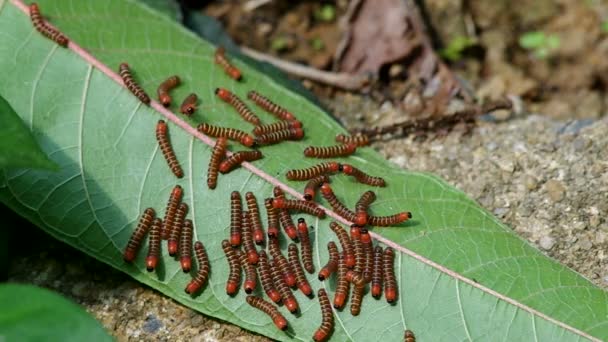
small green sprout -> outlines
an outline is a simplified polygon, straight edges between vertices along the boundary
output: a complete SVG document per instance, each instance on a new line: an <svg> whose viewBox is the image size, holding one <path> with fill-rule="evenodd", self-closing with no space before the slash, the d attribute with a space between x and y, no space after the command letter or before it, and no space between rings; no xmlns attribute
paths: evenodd
<svg viewBox="0 0 608 342"><path fill-rule="evenodd" d="M323 40L317 37L312 39L309 42L311 46L315 51L320 51L324 49L324 44Z"/></svg>
<svg viewBox="0 0 608 342"><path fill-rule="evenodd" d="M542 59L547 58L551 52L559 48L560 44L560 40L558 36L553 34L548 35L541 31L531 31L523 34L519 39L519 45L524 49L532 51L535 57Z"/></svg>
<svg viewBox="0 0 608 342"><path fill-rule="evenodd" d="M270 47L273 51L277 52L286 50L288 47L288 39L285 37L276 37L271 41L271 45Z"/></svg>
<svg viewBox="0 0 608 342"><path fill-rule="evenodd" d="M469 47L475 44L476 42L475 40L465 36L458 36L451 40L447 46L441 50L440 50L439 54L444 58L450 61L456 61L462 59L462 53Z"/></svg>
<svg viewBox="0 0 608 342"><path fill-rule="evenodd" d="M314 12L314 16L316 20L326 22L330 22L334 20L336 16L336 11L334 6L329 4L326 4L321 7Z"/></svg>

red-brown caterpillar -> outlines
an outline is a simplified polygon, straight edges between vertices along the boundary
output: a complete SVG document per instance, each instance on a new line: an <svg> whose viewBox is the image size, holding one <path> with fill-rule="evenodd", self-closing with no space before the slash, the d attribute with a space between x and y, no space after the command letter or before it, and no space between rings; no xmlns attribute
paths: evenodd
<svg viewBox="0 0 608 342"><path fill-rule="evenodd" d="M275 132L285 130L293 129L302 128L301 122L296 120L292 121L281 121L270 124L256 126L253 131L254 135L258 136Z"/></svg>
<svg viewBox="0 0 608 342"><path fill-rule="evenodd" d="M183 227L184 223L185 217L188 211L188 205L182 202L179 205L176 212L174 220L168 240L168 251L169 255L174 256L178 253L178 244Z"/></svg>
<svg viewBox="0 0 608 342"><path fill-rule="evenodd" d="M243 119L248 122L252 124L257 126L261 124L261 122L258 116L250 110L248 106L237 96L233 93L223 88L216 88L215 93L220 99L232 106Z"/></svg>
<svg viewBox="0 0 608 342"><path fill-rule="evenodd" d="M244 253L240 253L239 259L240 259L241 266L244 271L245 275L245 280L243 284L244 289L247 294L251 294L255 289L257 285L257 274L255 266L249 263L247 255Z"/></svg>
<svg viewBox="0 0 608 342"><path fill-rule="evenodd" d="M256 244L261 245L264 241L264 236L265 234L263 229L257 202L255 195L251 192L246 192L246 201L248 209L249 215L250 220L249 220L253 230L253 239Z"/></svg>
<svg viewBox="0 0 608 342"><path fill-rule="evenodd" d="M356 214L346 207L335 195L329 183L324 183L321 187L321 193L325 200L327 200L330 205L335 212L342 217L351 222L355 222L357 219Z"/></svg>
<svg viewBox="0 0 608 342"><path fill-rule="evenodd" d="M191 253L193 237L193 225L191 219L186 219L184 222L183 227L181 232L179 248L180 262L183 272L186 273L190 272L192 262L191 261Z"/></svg>
<svg viewBox="0 0 608 342"><path fill-rule="evenodd" d="M353 246L353 250L355 257L355 264L353 268L354 271L360 274L363 272L363 267L365 263L365 255L363 250L363 246L361 240L361 235L359 231L359 228L355 226L354 228L359 232L356 234L351 234L351 241ZM351 233L353 230L351 226L351 228Z"/></svg>
<svg viewBox="0 0 608 342"><path fill-rule="evenodd" d="M300 128L289 128L291 129L282 130L269 133L257 136L255 139L256 144L261 145L269 145L278 143L283 141L290 140L301 140L304 136L304 131Z"/></svg>
<svg viewBox="0 0 608 342"><path fill-rule="evenodd" d="M407 329L404 333L404 342L416 342L416 339L414 334L411 330Z"/></svg>
<svg viewBox="0 0 608 342"><path fill-rule="evenodd" d="M173 174L178 178L182 178L184 175L183 171L178 161L167 134L168 132L168 127L164 120L159 120L156 127L156 137L160 148L163 155Z"/></svg>
<svg viewBox="0 0 608 342"><path fill-rule="evenodd" d="M284 316L280 313L276 307L272 304L259 297L251 296L247 296L246 299L247 303L252 306L267 314L273 321L276 327L281 330L287 330L288 323Z"/></svg>
<svg viewBox="0 0 608 342"><path fill-rule="evenodd" d="M383 260L383 267L384 287L385 297L388 303L394 303L397 298L397 284L394 269L394 252L391 247L387 247L384 251Z"/></svg>
<svg viewBox="0 0 608 342"><path fill-rule="evenodd" d="M135 230L133 232L128 242L124 252L123 258L125 262L133 262L142 243L145 236L148 232L155 217L155 212L153 208L148 208L144 210L144 211Z"/></svg>
<svg viewBox="0 0 608 342"><path fill-rule="evenodd" d="M375 201L376 197L375 193L372 191L365 191L361 196L357 202L355 206L356 219L354 223L358 225L362 226L366 224L368 219L368 214L367 212L370 205Z"/></svg>
<svg viewBox="0 0 608 342"><path fill-rule="evenodd" d="M253 146L255 142L254 138L245 132L237 129L215 126L206 123L202 123L197 126L197 130L203 133L212 137L224 137L229 139L235 141L239 142L245 146L249 147Z"/></svg>
<svg viewBox="0 0 608 342"><path fill-rule="evenodd" d="M315 332L313 336L313 341L317 342L321 342L327 340L331 336L334 325L334 319L332 307L325 289L318 289L318 296L321 309L322 317L321 325Z"/></svg>
<svg viewBox="0 0 608 342"><path fill-rule="evenodd" d="M233 247L237 247L241 245L242 239L242 202L240 194L238 191L233 191L231 194L231 213L230 236L230 243Z"/></svg>
<svg viewBox="0 0 608 342"><path fill-rule="evenodd" d="M142 103L149 105L150 101L150 97L147 94L139 84L135 82L132 75L128 63L121 63L119 67L119 73L125 85L129 91L139 99Z"/></svg>
<svg viewBox="0 0 608 342"><path fill-rule="evenodd" d="M224 136L217 139L215 144L213 148L209 163L207 177L207 184L210 189L216 189L217 183L219 164L225 155L227 144L227 140Z"/></svg>
<svg viewBox="0 0 608 342"><path fill-rule="evenodd" d="M168 239L171 231L172 230L176 212L183 195L183 190L180 185L176 185L173 189L168 200L165 212L165 216L163 221L162 236L163 239Z"/></svg>
<svg viewBox="0 0 608 342"><path fill-rule="evenodd" d="M327 245L328 250L329 254L329 259L325 265L323 266L318 275L318 278L321 282L330 277L331 274L337 270L340 256L338 249L336 245L333 241L329 241Z"/></svg>
<svg viewBox="0 0 608 342"><path fill-rule="evenodd" d="M220 163L219 167L219 171L224 174L229 172L236 167L240 165L245 161L249 162L261 159L262 157L262 152L257 150L253 151L241 151L233 153L230 157Z"/></svg>
<svg viewBox="0 0 608 342"><path fill-rule="evenodd" d="M362 266L363 271L362 275L366 282L370 282L372 279L373 267L374 259L373 250L373 246L370 234L367 230L361 232L361 242L363 249L363 253L365 257L363 267Z"/></svg>
<svg viewBox="0 0 608 342"><path fill-rule="evenodd" d="M315 203L303 200L291 200L283 198L275 198L273 201L273 205L276 209L280 209L295 210L300 212L304 212L311 215L321 218L325 218L325 212L322 208L318 207Z"/></svg>
<svg viewBox="0 0 608 342"><path fill-rule="evenodd" d="M278 237L279 231L279 222L276 209L272 205L273 198L266 198L264 202L267 214L268 226L267 233L269 238L274 238Z"/></svg>
<svg viewBox="0 0 608 342"><path fill-rule="evenodd" d="M306 185L304 191L304 199L308 201L312 201L314 199L316 190L318 188L324 183L328 183L330 178L326 175L320 175L309 180Z"/></svg>
<svg viewBox="0 0 608 342"><path fill-rule="evenodd" d="M382 293L383 279L384 266L383 265L383 249L379 246L374 247L373 260L373 266L371 288L371 293L374 298L379 299Z"/></svg>
<svg viewBox="0 0 608 342"><path fill-rule="evenodd" d="M157 89L157 96L160 102L164 107L168 107L171 104L172 100L171 96L169 94L170 91L182 83L178 75L173 75L168 78L159 85Z"/></svg>
<svg viewBox="0 0 608 342"><path fill-rule="evenodd" d="M324 174L332 174L342 170L342 165L336 162L324 162L305 169L299 169L289 170L286 174L287 180L296 180L300 181L304 180L308 180Z"/></svg>
<svg viewBox="0 0 608 342"><path fill-rule="evenodd" d="M342 157L352 155L356 150L357 146L354 144L340 144L342 145L324 146L309 146L305 148L304 153L305 157L322 158L327 158Z"/></svg>
<svg viewBox="0 0 608 342"><path fill-rule="evenodd" d="M354 177L358 182L372 186L381 187L387 186L384 178L371 176L365 173L359 169L349 164L342 164L342 171L343 173Z"/></svg>
<svg viewBox="0 0 608 342"><path fill-rule="evenodd" d="M351 136L349 136L342 134L337 134L335 138L336 142L339 142L345 144L355 144L359 147L366 146L369 144L369 137L366 135L359 134Z"/></svg>
<svg viewBox="0 0 608 342"><path fill-rule="evenodd" d="M298 232L298 236L301 244L302 250L302 259L305 270L309 273L314 273L314 267L312 253L312 246L310 241L308 228L306 222L304 218L299 218L297 226Z"/></svg>
<svg viewBox="0 0 608 342"><path fill-rule="evenodd" d="M250 91L247 95L249 99L256 103L260 107L282 120L296 120L295 116L291 113L285 109L274 103L263 95L261 95L255 91Z"/></svg>
<svg viewBox="0 0 608 342"><path fill-rule="evenodd" d="M275 258L270 266L272 278L275 286L281 295L283 303L288 310L293 313L297 312L299 307L298 303L296 299L286 283L282 274L280 267L277 266Z"/></svg>
<svg viewBox="0 0 608 342"><path fill-rule="evenodd" d="M264 250L261 250L259 253L258 271L262 286L265 292L270 299L277 304L281 302L281 295L275 287L272 277L268 256Z"/></svg>
<svg viewBox="0 0 608 342"><path fill-rule="evenodd" d="M241 268L240 259L238 254L238 250L234 250L230 244L228 240L222 240L222 248L226 256L229 266L230 270L228 278L226 285L226 293L229 295L233 295L237 293L239 284L241 279Z"/></svg>
<svg viewBox="0 0 608 342"><path fill-rule="evenodd" d="M32 23L36 30L49 39L55 42L59 45L63 47L67 47L69 40L65 35L58 30L48 25L40 13L39 7L36 3L32 3L29 7L30 17Z"/></svg>
<svg viewBox="0 0 608 342"><path fill-rule="evenodd" d="M273 261L276 267L280 269L284 281L287 286L292 287L296 287L296 277L293 270L292 270L288 260L282 253L279 246L279 242L277 238L273 238L269 240L268 250L270 254L273 258Z"/></svg>
<svg viewBox="0 0 608 342"><path fill-rule="evenodd" d="M356 316L360 314L363 296L364 289L359 287L355 287L353 290L351 298L351 305L350 309L351 315Z"/></svg>
<svg viewBox="0 0 608 342"><path fill-rule="evenodd" d="M231 78L235 80L239 81L242 77L240 70L230 63L230 61L226 58L225 53L225 49L221 46L216 49L214 57L215 57L215 63L219 65L223 68L225 73Z"/></svg>
<svg viewBox="0 0 608 342"><path fill-rule="evenodd" d="M306 278L304 271L300 262L298 253L298 249L295 243L290 243L288 247L288 255L290 266L294 273L296 278L296 282L297 286L304 295L309 296L313 294L312 288Z"/></svg>
<svg viewBox="0 0 608 342"><path fill-rule="evenodd" d="M180 112L186 116L190 116L196 111L197 107L198 96L194 93L191 93L185 98L180 106Z"/></svg>
<svg viewBox="0 0 608 342"><path fill-rule="evenodd" d="M198 271L195 277L190 282L186 287L185 292L188 294L193 294L199 291L204 285L207 281L209 276L210 269L210 265L207 253L202 242L196 241L194 245L195 254L197 259L198 265ZM186 220L187 223L190 220Z"/></svg>
<svg viewBox="0 0 608 342"><path fill-rule="evenodd" d="M345 260L345 265L349 268L355 267L355 257L352 243L347 233L342 226L332 221L330 224L330 229L335 233L339 240L342 247L343 253L343 257Z"/></svg>
<svg viewBox="0 0 608 342"><path fill-rule="evenodd" d="M368 218L368 224L372 226L393 226L405 221L406 221L412 217L412 214L409 212L401 212L396 214L388 216L374 216L370 215Z"/></svg>
<svg viewBox="0 0 608 342"><path fill-rule="evenodd" d="M344 252L342 252L339 258L337 274L337 280L335 293L334 300L333 304L334 308L339 309L343 308L350 291L350 284L346 278L347 268L344 256Z"/></svg>
<svg viewBox="0 0 608 342"><path fill-rule="evenodd" d="M276 209L279 217L279 220L286 234L290 239L295 240L297 239L297 231L294 223L292 219L287 210L283 209ZM274 187L273 192L274 198L272 202L274 208L274 201L279 198L285 198L284 193L281 188L277 186L278 187Z"/></svg>
<svg viewBox="0 0 608 342"><path fill-rule="evenodd" d="M246 211L242 213L243 217L242 233L243 247L249 264L253 265L257 264L259 260L259 256L256 249L254 244L252 228L250 220L250 212Z"/></svg>
<svg viewBox="0 0 608 342"><path fill-rule="evenodd" d="M153 222L150 230L149 239L148 254L146 258L146 268L148 272L152 272L157 267L158 261L160 257L161 241L161 237L162 221L157 217Z"/></svg>

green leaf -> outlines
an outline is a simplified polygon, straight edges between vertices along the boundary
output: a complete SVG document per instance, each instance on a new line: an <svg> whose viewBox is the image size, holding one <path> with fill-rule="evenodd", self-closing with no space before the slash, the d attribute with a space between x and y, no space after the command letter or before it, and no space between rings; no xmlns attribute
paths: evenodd
<svg viewBox="0 0 608 342"><path fill-rule="evenodd" d="M529 49L533 49L545 46L547 38L544 32L540 31L530 31L532 32L527 32L520 36L519 40L519 44L522 48Z"/></svg>
<svg viewBox="0 0 608 342"><path fill-rule="evenodd" d="M73 341L77 342L84 341L109 341L113 340L98 322L79 306L49 290L29 285L7 284L0 284L0 302L3 308L0 312L0 339L7 341L62 341L66 342Z"/></svg>
<svg viewBox="0 0 608 342"><path fill-rule="evenodd" d="M0 169L5 168L32 168L53 170L57 170L57 165L48 158L40 148L31 132L23 123L21 119L5 99L0 96L0 122L3 122L0 126Z"/></svg>
<svg viewBox="0 0 608 342"><path fill-rule="evenodd" d="M245 304L243 290L234 299L223 292L228 270L219 242L228 236L230 191L252 191L261 199L271 196L273 184L282 182L290 193L300 192L305 184L285 180L285 170L305 167L317 162L301 157L305 145L332 145L334 134L345 131L319 108L300 95L286 89L269 76L233 58L244 74L244 81L235 84L213 62L213 46L135 1L50 0L38 1L45 14L74 41L114 71L122 61L128 61L146 90L153 95L159 82L173 73L181 76L185 83L172 93L178 104L189 92L196 92L202 100L201 109L191 118L177 118L154 102L152 108L141 104L101 65L92 66L81 51L60 48L34 31L26 14L16 6L17 0L0 2L0 72L8 82L0 83L0 90L19 114L31 106L48 109L48 119L22 118L44 137L43 147L56 151L51 157L61 166L61 172L50 177L34 171L25 173L9 172L1 176L0 200L53 235L190 307L278 340L309 340L320 321L319 303L296 293L303 313L297 318L280 309L289 319L290 331L277 331L270 319ZM541 254L462 193L432 175L397 169L370 148L363 148L346 161L372 174L386 177L389 187L375 190L379 198L371 210L380 216L410 209L415 218L403 227L374 228L378 241L398 247L399 300L396 306L366 296L360 317L352 317L347 309L337 314L333 341L401 340L406 327L413 330L421 341L452 340L513 340L566 341L608 338L607 294L576 273ZM297 113L306 130L306 140L262 148L265 158L254 163L255 168L244 167L220 177L217 190L207 190L205 176L210 153L208 140L192 134L192 127L201 121L250 130L230 107L213 97L215 87L226 87L243 98L252 88ZM210 283L201 294L193 298L182 291L191 276L182 273L177 263L163 251L162 263L156 273L145 272L143 252L132 266L121 261L123 249L144 207L155 207L161 214L173 185L181 184L196 228L195 237L204 242L212 261ZM156 144L154 131L157 120L170 117L170 139L187 175L179 181L171 174ZM319 220L303 215L312 226L316 269L327 259L326 243L335 238L328 228L329 219ZM361 193L369 188L340 175L331 181L339 197L352 206ZM333 294L335 282L320 283L313 274L307 277L315 289L324 286ZM273 118L252 106L265 123ZM231 150L242 150L239 145L231 145Z"/></svg>

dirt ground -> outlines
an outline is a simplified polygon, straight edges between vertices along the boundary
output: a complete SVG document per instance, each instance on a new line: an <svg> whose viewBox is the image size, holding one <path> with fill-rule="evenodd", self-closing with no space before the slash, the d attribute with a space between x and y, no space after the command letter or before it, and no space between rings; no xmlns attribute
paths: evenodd
<svg viewBox="0 0 608 342"><path fill-rule="evenodd" d="M608 17L608 3L591 0L487 1L425 0L427 13L444 48L459 37L473 38L475 43L461 52L462 57L449 63L469 83L479 97L513 94L522 98L524 108L511 118L498 113L480 124L470 135L464 136L457 130L444 137L435 137L421 142L406 138L377 142L372 146L400 167L438 174L476 200L545 253L577 271L601 287L608 289L608 223L602 214L608 211L608 146L606 110L607 63L608 35L601 27ZM48 237L23 222L19 226L23 236L39 235L38 243L19 250L9 267L9 280L32 283L56 290L84 306L120 341L264 341L268 339L197 313L138 283L121 273ZM335 8L334 20L324 20L319 1L275 1L248 12L243 9L244 1L217 2L207 6L206 12L221 19L238 42L289 60L306 63L319 68L330 68L334 49L340 37L335 19L346 10L347 1L323 1ZM398 121L406 115L401 105L403 74L389 72L397 66L388 67L379 87L369 94L360 95L333 91L327 87L306 82L348 128ZM541 59L518 44L520 35L535 30L560 37L560 45Z"/></svg>

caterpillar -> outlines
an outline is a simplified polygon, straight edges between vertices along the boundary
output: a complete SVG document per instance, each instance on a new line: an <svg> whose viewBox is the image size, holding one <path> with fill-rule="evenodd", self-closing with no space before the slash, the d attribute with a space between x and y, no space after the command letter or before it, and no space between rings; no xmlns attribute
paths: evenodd
<svg viewBox="0 0 608 342"><path fill-rule="evenodd" d="M298 253L298 249L295 243L290 243L288 247L288 255L290 266L294 273L296 278L296 282L297 286L303 294L310 297L313 293L312 289L309 283L306 278L305 274L299 259Z"/></svg>
<svg viewBox="0 0 608 342"><path fill-rule="evenodd" d="M381 187L385 187L386 183L384 179L380 177L371 176L367 174L355 167L349 164L342 164L342 171L343 173L354 177L358 182L372 186Z"/></svg>
<svg viewBox="0 0 608 342"><path fill-rule="evenodd" d="M156 136L159 146L164 157L169 167L174 175L178 178L182 178L184 175L183 171L178 161L172 146L168 137L168 127L164 120L159 120L156 127Z"/></svg>
<svg viewBox="0 0 608 342"><path fill-rule="evenodd" d="M225 49L221 46L216 49L214 57L215 57L215 63L219 65L223 68L225 73L231 78L237 81L240 81L242 77L240 70L233 65L228 60L225 55Z"/></svg>
<svg viewBox="0 0 608 342"><path fill-rule="evenodd" d="M273 321L276 327L280 330L286 330L288 326L288 323L286 319L278 310L274 305L270 303L259 297L253 296L247 296L246 299L247 303L253 307L267 314Z"/></svg>
<svg viewBox="0 0 608 342"><path fill-rule="evenodd" d="M274 115L281 120L296 120L295 116L290 112L285 109L274 103L266 97L260 94L255 91L248 91L247 97L255 103L260 107L269 113Z"/></svg>
<svg viewBox="0 0 608 342"><path fill-rule="evenodd" d="M335 292L333 305L335 309L339 309L343 308L349 293L350 289L350 284L346 278L347 268L344 256L344 252L341 253L343 254L339 257L337 273L337 279L336 288Z"/></svg>
<svg viewBox="0 0 608 342"><path fill-rule="evenodd" d="M273 199L273 206L277 209L283 209L294 210L302 212L321 218L325 218L325 212L322 208L318 207L315 203L303 200L291 200L282 197Z"/></svg>
<svg viewBox="0 0 608 342"><path fill-rule="evenodd" d="M251 110L238 96L224 88L216 88L215 93L221 100L231 105L244 120L252 124L257 126L261 124L259 117L254 113Z"/></svg>
<svg viewBox="0 0 608 342"><path fill-rule="evenodd" d="M258 136L275 132L285 130L302 128L301 122L296 120L291 121L281 121L270 124L256 126L253 130L254 135Z"/></svg>
<svg viewBox="0 0 608 342"><path fill-rule="evenodd" d="M247 294L251 294L255 290L257 283L256 279L257 279L256 267L249 263L247 255L244 253L240 253L239 257L242 269L244 270L245 276L245 280L243 284L244 289Z"/></svg>
<svg viewBox="0 0 608 342"><path fill-rule="evenodd" d="M348 270L346 276L347 281L348 281L353 284L355 288L363 290L365 287L366 282L361 273L358 272L353 270Z"/></svg>
<svg viewBox="0 0 608 342"><path fill-rule="evenodd" d="M388 216L374 216L370 215L368 218L368 224L372 226L393 226L405 221L406 221L412 217L412 214L409 212L401 212L396 214Z"/></svg>
<svg viewBox="0 0 608 342"><path fill-rule="evenodd" d="M150 98L147 94L139 84L135 82L132 75L128 64L123 62L119 67L119 73L125 85L130 92L134 95L142 102L147 105L151 104L150 103Z"/></svg>
<svg viewBox="0 0 608 342"><path fill-rule="evenodd" d="M340 255L337 246L333 241L329 241L327 245L328 250L329 254L329 259L327 263L323 266L318 275L318 280L323 281L331 276L330 275L336 271L338 267L339 259Z"/></svg>
<svg viewBox="0 0 608 342"><path fill-rule="evenodd" d="M357 146L354 144L340 144L342 145L324 146L309 146L304 149L304 154L306 157L321 158L327 158L342 157L352 155L356 150Z"/></svg>
<svg viewBox="0 0 608 342"><path fill-rule="evenodd" d="M44 36L53 41L59 45L63 47L67 47L69 40L65 35L58 30L48 25L42 16L40 12L39 7L36 3L32 3L29 7L31 21L36 30Z"/></svg>
<svg viewBox="0 0 608 342"><path fill-rule="evenodd" d="M168 239L172 228L176 212L183 195L183 189L180 185L176 185L173 189L168 200L165 212L165 216L163 221L162 238L166 240Z"/></svg>
<svg viewBox="0 0 608 342"><path fill-rule="evenodd" d="M243 146L251 147L255 144L255 140L250 135L243 131L236 129L210 125L211 124L204 123L197 125L197 130L209 136L214 137L224 137L234 141L240 142Z"/></svg>
<svg viewBox="0 0 608 342"><path fill-rule="evenodd" d="M224 136L217 139L215 144L213 148L209 163L207 177L207 184L210 189L215 189L217 185L218 172L219 164L224 156L226 151L227 144L227 140Z"/></svg>
<svg viewBox="0 0 608 342"><path fill-rule="evenodd" d="M277 304L281 302L281 296L275 287L272 277L271 272L268 256L264 250L261 250L259 253L258 271L262 286L266 294L271 300Z"/></svg>
<svg viewBox="0 0 608 342"><path fill-rule="evenodd" d="M290 239L295 240L297 239L297 231L294 223L292 219L287 210L283 209L277 209L277 211L280 223L284 230L286 234ZM281 198L285 198L284 193L281 188L277 186L273 190L273 194L275 198L271 201L274 208L274 200Z"/></svg>
<svg viewBox="0 0 608 342"><path fill-rule="evenodd" d="M279 233L279 223L277 213L275 209L272 204L272 198L266 198L264 202L267 214L268 226L267 233L269 238L277 238Z"/></svg>
<svg viewBox="0 0 608 342"><path fill-rule="evenodd" d="M305 169L299 169L289 170L286 174L287 180L296 180L300 181L304 180L308 180L324 174L332 174L342 170L342 165L336 162L324 162Z"/></svg>
<svg viewBox="0 0 608 342"><path fill-rule="evenodd" d="M335 195L329 183L324 183L321 187L321 194L330 205L335 212L342 217L351 222L355 222L357 218L355 213L346 207Z"/></svg>
<svg viewBox="0 0 608 342"><path fill-rule="evenodd" d="M237 293L239 284L241 279L241 267L239 255L238 256L239 251L233 249L228 240L222 240L222 248L226 256L230 269L228 279L226 285L226 293L229 295L234 295Z"/></svg>
<svg viewBox="0 0 608 342"><path fill-rule="evenodd" d="M345 144L354 144L359 147L367 146L369 143L369 137L366 135L359 134L350 136L342 134L337 134L334 141L339 142Z"/></svg>
<svg viewBox="0 0 608 342"><path fill-rule="evenodd" d="M374 298L379 299L382 293L383 277L384 268L383 263L383 249L379 246L374 247L373 258L372 278L371 283L371 293Z"/></svg>
<svg viewBox="0 0 608 342"><path fill-rule="evenodd" d="M327 340L330 336L334 327L334 319L332 307L325 289L320 288L317 295L318 296L321 309L322 317L321 323L320 327L316 330L313 336L313 341L317 342L321 342Z"/></svg>
<svg viewBox="0 0 608 342"><path fill-rule="evenodd" d="M234 153L225 160L220 163L219 167L219 171L224 174L229 172L236 167L240 165L245 161L249 162L261 159L263 155L261 151L254 150L256 151L240 151Z"/></svg>
<svg viewBox="0 0 608 342"><path fill-rule="evenodd" d="M363 226L367 223L368 218L368 214L367 212L370 205L375 201L376 197L375 193L372 191L365 191L361 196L355 205L355 210L356 218L354 222L358 225Z"/></svg>
<svg viewBox="0 0 608 342"><path fill-rule="evenodd" d="M342 226L332 221L330 224L330 228L336 235L341 244L344 256L343 257L345 264L349 269L355 266L355 257L352 243L348 235Z"/></svg>
<svg viewBox="0 0 608 342"><path fill-rule="evenodd" d="M136 257L138 251L145 236L148 232L156 214L153 208L146 208L143 213L136 228L133 232L128 242L123 255L124 262L133 262Z"/></svg>
<svg viewBox="0 0 608 342"><path fill-rule="evenodd" d="M361 231L362 231L361 227L355 224L352 224L350 227L350 235L351 241L358 240L362 239L361 238Z"/></svg>
<svg viewBox="0 0 608 342"><path fill-rule="evenodd" d="M364 258L363 271L362 275L366 282L367 283L372 280L372 276L374 263L373 246L372 242L371 237L368 230L361 232L361 242L363 249Z"/></svg>
<svg viewBox="0 0 608 342"><path fill-rule="evenodd" d="M397 297L397 286L396 279L394 271L394 252L391 247L387 247L384 251L383 260L383 267L384 287L385 297L388 303L392 304L396 301Z"/></svg>
<svg viewBox="0 0 608 342"><path fill-rule="evenodd" d="M198 96L194 93L191 93L185 98L180 106L180 112L186 116L190 116L196 111L197 107Z"/></svg>
<svg viewBox="0 0 608 342"><path fill-rule="evenodd" d="M157 217L153 222L150 231L149 239L148 254L146 258L146 268L148 272L152 272L156 267L160 258L161 238L162 221Z"/></svg>
<svg viewBox="0 0 608 342"><path fill-rule="evenodd" d="M361 240L361 236L360 232L356 234L354 239L351 233L351 241L353 246L353 250L355 257L355 264L353 268L354 271L360 274L362 274L365 261L365 255L363 251L363 246Z"/></svg>
<svg viewBox="0 0 608 342"><path fill-rule="evenodd" d="M186 219L184 222L180 238L179 250L180 260L180 264L184 273L190 272L191 266L191 253L193 237L193 225L191 219Z"/></svg>
<svg viewBox="0 0 608 342"><path fill-rule="evenodd" d="M273 279L274 284L276 288L281 295L282 301L285 306L290 312L295 313L298 311L299 305L296 299L286 283L282 275L281 270L276 264L276 258L270 266L271 271L271 275Z"/></svg>
<svg viewBox="0 0 608 342"><path fill-rule="evenodd" d="M255 195L251 192L246 192L246 199L249 215L249 220L251 225L253 229L253 239L256 244L259 245L263 244L264 240L264 232L261 220L257 201Z"/></svg>
<svg viewBox="0 0 608 342"><path fill-rule="evenodd" d="M196 257L198 264L198 271L196 275L190 282L186 287L185 292L188 294L193 294L199 291L204 285L207 281L209 277L210 267L209 259L205 249L203 243L199 241L195 241L194 248ZM187 223L190 220L186 220Z"/></svg>
<svg viewBox="0 0 608 342"><path fill-rule="evenodd" d="M301 244L302 250L302 259L305 270L309 273L314 273L314 267L312 253L312 246L310 241L308 228L304 218L299 218L297 223L298 235Z"/></svg>
<svg viewBox="0 0 608 342"><path fill-rule="evenodd" d="M292 270L288 260L282 253L280 249L278 239L274 238L269 240L269 250L270 254L273 258L274 263L276 267L280 269L284 281L287 286L292 287L296 287L296 277L293 270Z"/></svg>
<svg viewBox="0 0 608 342"><path fill-rule="evenodd" d="M188 211L188 204L181 202L177 209L171 231L170 232L168 240L168 252L170 256L175 256L178 251L178 244L183 227L185 217Z"/></svg>
<svg viewBox="0 0 608 342"><path fill-rule="evenodd" d="M416 340L414 333L411 330L407 329L406 329L404 333L404 342L415 342Z"/></svg>
<svg viewBox="0 0 608 342"><path fill-rule="evenodd" d="M356 316L360 314L363 296L363 292L364 292L363 288L355 287L353 290L351 298L351 304L350 309L351 315Z"/></svg>
<svg viewBox="0 0 608 342"><path fill-rule="evenodd" d="M250 212L246 211L242 213L243 217L242 233L243 247L249 264L253 265L257 264L259 260L259 256L256 249L254 244L252 228L250 220Z"/></svg>
<svg viewBox="0 0 608 342"><path fill-rule="evenodd" d="M157 95L160 103L165 107L171 106L172 99L169 93L171 90L180 85L181 81L178 75L173 75L168 78L159 85L157 89Z"/></svg>
<svg viewBox="0 0 608 342"><path fill-rule="evenodd" d="M269 145L278 143L287 140L301 140L304 136L304 131L300 128L291 128L282 130L269 133L257 136L255 139L256 144L261 145Z"/></svg>
<svg viewBox="0 0 608 342"><path fill-rule="evenodd" d="M312 201L314 199L316 190L318 188L324 183L328 183L329 182L329 178L328 176L323 174L313 178L308 181L305 187L304 192L304 199L308 201Z"/></svg>
<svg viewBox="0 0 608 342"><path fill-rule="evenodd" d="M242 202L240 194L238 191L233 191L231 194L230 206L231 210L230 237L230 243L233 247L237 247L241 245L242 239Z"/></svg>

